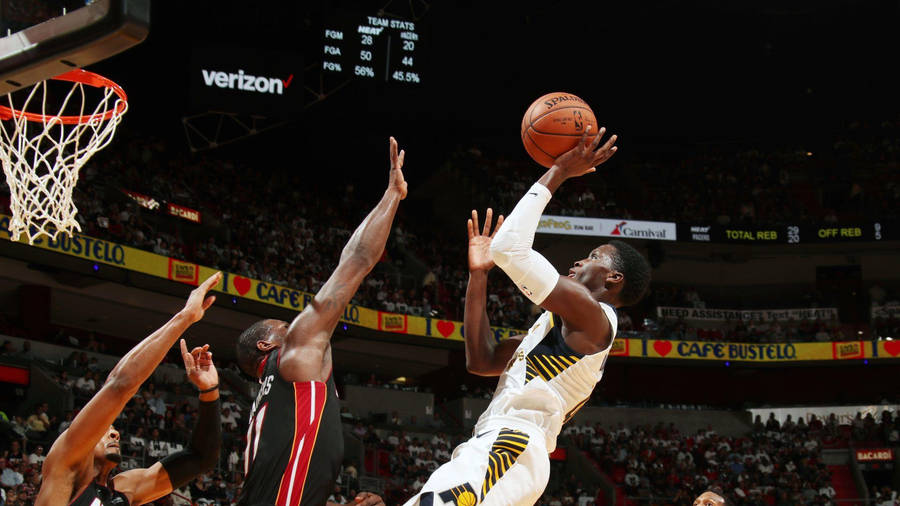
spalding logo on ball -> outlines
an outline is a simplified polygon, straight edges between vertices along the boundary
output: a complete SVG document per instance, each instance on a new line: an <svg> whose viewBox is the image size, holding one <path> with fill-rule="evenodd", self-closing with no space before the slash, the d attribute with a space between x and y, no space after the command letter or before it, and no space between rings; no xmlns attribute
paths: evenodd
<svg viewBox="0 0 900 506"><path fill-rule="evenodd" d="M589 125L593 133L592 140L598 131L597 122L594 113L585 101L572 93L556 92L541 96L531 104L524 115L521 127L522 141L528 153L538 164L550 168L557 157L576 146Z"/></svg>

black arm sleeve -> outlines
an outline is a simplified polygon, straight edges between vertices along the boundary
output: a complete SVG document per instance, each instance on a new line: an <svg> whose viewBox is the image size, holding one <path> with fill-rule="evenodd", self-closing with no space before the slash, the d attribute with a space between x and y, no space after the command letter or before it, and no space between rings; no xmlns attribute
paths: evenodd
<svg viewBox="0 0 900 506"><path fill-rule="evenodd" d="M199 402L198 418L191 436L191 441L186 449L163 458L161 462L168 474L173 490L179 488L188 483L195 477L214 467L218 459L221 445L220 403L218 399L211 402Z"/></svg>

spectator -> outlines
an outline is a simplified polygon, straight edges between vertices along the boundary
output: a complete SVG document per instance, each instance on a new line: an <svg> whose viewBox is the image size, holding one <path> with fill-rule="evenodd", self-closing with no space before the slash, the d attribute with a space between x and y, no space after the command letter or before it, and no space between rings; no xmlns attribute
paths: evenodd
<svg viewBox="0 0 900 506"><path fill-rule="evenodd" d="M151 437L146 446L148 455L155 460L166 456L169 452L169 446L167 442L162 440L159 428L154 428L151 433Z"/></svg>
<svg viewBox="0 0 900 506"><path fill-rule="evenodd" d="M236 472L240 469L241 459L241 451L237 444L233 445L229 454L227 458L227 469L232 473Z"/></svg>
<svg viewBox="0 0 900 506"><path fill-rule="evenodd" d="M138 426L133 434L128 437L128 447L132 454L137 455L141 455L147 446L147 441L144 434L144 426Z"/></svg>
<svg viewBox="0 0 900 506"><path fill-rule="evenodd" d="M173 491L171 495L172 501L172 506L193 506L191 492L190 488L190 484L187 484Z"/></svg>
<svg viewBox="0 0 900 506"><path fill-rule="evenodd" d="M9 462L0 475L0 484L5 487L10 488L16 487L24 482L24 476L22 471L26 468L26 464L20 461L16 463Z"/></svg>
<svg viewBox="0 0 900 506"><path fill-rule="evenodd" d="M34 451L30 454L28 460L28 464L35 465L39 468L43 463L46 458L46 455L44 455L44 449L43 445L36 445Z"/></svg>
<svg viewBox="0 0 900 506"><path fill-rule="evenodd" d="M240 417L242 410L241 406L236 402L233 395L229 395L226 400L222 405L222 409L228 409L232 412L237 414L239 418Z"/></svg>
<svg viewBox="0 0 900 506"><path fill-rule="evenodd" d="M71 390L74 384L74 380L70 379L67 372L63 369L57 377L57 383L63 388L67 390Z"/></svg>
<svg viewBox="0 0 900 506"><path fill-rule="evenodd" d="M24 461L25 457L21 449L19 441L13 440L10 444L10 448L8 454L6 455L6 459L9 464L16 465Z"/></svg>
<svg viewBox="0 0 900 506"><path fill-rule="evenodd" d="M80 392L82 396L88 397L93 395L96 389L96 384L94 380L94 373L90 371L86 371L84 376L78 378L75 383L75 388Z"/></svg>
<svg viewBox="0 0 900 506"><path fill-rule="evenodd" d="M165 415L167 408L165 401L162 398L162 393L158 391L147 400L147 405L154 414L161 417Z"/></svg>
<svg viewBox="0 0 900 506"><path fill-rule="evenodd" d="M227 430L233 431L237 429L238 425L239 418L237 414L233 412L228 408L224 408L220 416L221 422Z"/></svg>
<svg viewBox="0 0 900 506"><path fill-rule="evenodd" d="M35 407L35 412L26 419L26 435L29 439L36 440L44 440L50 427L50 420L47 414L48 407L48 403L41 403Z"/></svg>
<svg viewBox="0 0 900 506"><path fill-rule="evenodd" d="M329 496L327 500L339 504L345 504L347 501L346 497L341 493L340 485L336 484L333 493Z"/></svg>

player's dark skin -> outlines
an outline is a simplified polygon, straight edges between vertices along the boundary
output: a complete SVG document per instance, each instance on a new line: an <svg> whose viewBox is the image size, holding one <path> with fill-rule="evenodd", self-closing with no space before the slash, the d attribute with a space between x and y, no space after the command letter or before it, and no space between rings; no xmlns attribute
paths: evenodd
<svg viewBox="0 0 900 506"><path fill-rule="evenodd" d="M707 491L697 497L693 503L693 506L725 506L725 499L717 494Z"/></svg>
<svg viewBox="0 0 900 506"><path fill-rule="evenodd" d="M399 203L407 194L407 186L402 171L405 151L398 151L396 139L390 137L390 161L389 184L381 200L354 232L343 250L338 266L307 307L290 323L278 320L266 320L270 327L266 340L257 340L257 349L263 353L256 367L258 377L263 358L277 348L283 348L278 371L285 380L294 382L313 381L326 382L332 370L331 336L345 308L363 280L381 258ZM355 498L355 504L370 506L383 504L381 497L364 491Z"/></svg>
<svg viewBox="0 0 900 506"><path fill-rule="evenodd" d="M111 425L126 404L137 392L142 383L147 380L183 332L202 318L216 298L206 293L220 282L222 275L218 272L193 290L184 308L162 327L142 341L119 361L97 394L81 409L68 428L53 444L42 467L43 480L35 504L39 506L52 506L68 504L92 483L107 486L109 474L121 460L118 431ZM112 479L114 489L125 494L132 505L144 504L170 493L173 488L168 474L162 463L158 462L149 467L122 472ZM181 340L182 355L188 377L201 391L218 384L218 378L208 346L198 347L188 353L184 340ZM199 399L206 402L217 400L219 393L217 389L199 395Z"/></svg>
<svg viewBox="0 0 900 506"><path fill-rule="evenodd" d="M586 258L576 261L567 276L561 276L552 291L542 303L541 307L559 316L562 321L561 331L567 345L577 352L588 355L602 351L610 345L610 322L597 302L604 302L614 307L622 306L618 296L624 285L624 275L612 267L613 246L603 245L590 252ZM494 266L489 247L493 235L503 222L503 216L499 217L492 234L492 209L487 209L484 226L480 232L477 212L473 210L468 223L469 244L468 259L470 276L467 288L464 321L465 327L467 370L472 373L483 376L499 376L505 369L524 336L513 336L499 343L495 341L487 313L487 274ZM594 139L589 138L589 126L578 145L558 158L553 166L537 181L554 193L567 179L595 172L596 166L608 160L617 150L615 143L617 136L613 135L600 147L600 142L605 133L604 127Z"/></svg>

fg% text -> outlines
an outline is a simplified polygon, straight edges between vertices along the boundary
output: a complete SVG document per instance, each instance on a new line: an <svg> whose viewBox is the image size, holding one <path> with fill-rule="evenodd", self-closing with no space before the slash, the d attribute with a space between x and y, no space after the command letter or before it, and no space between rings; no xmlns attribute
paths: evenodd
<svg viewBox="0 0 900 506"><path fill-rule="evenodd" d="M398 70L398 71L393 72L392 77L394 80L404 82L417 83L421 82L418 73L414 72L402 71Z"/></svg>

